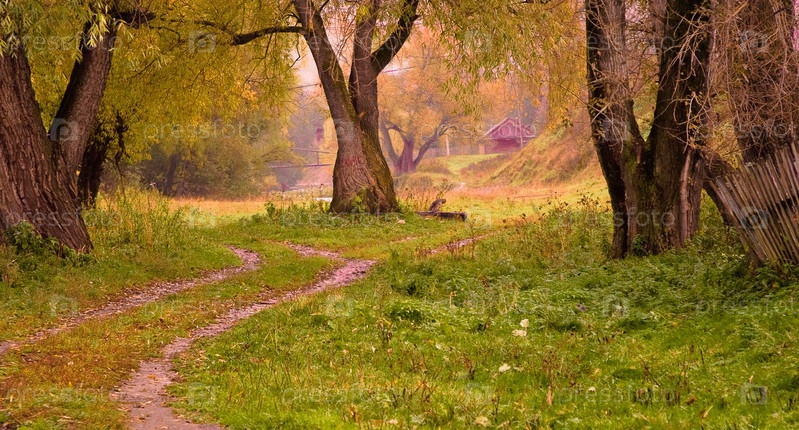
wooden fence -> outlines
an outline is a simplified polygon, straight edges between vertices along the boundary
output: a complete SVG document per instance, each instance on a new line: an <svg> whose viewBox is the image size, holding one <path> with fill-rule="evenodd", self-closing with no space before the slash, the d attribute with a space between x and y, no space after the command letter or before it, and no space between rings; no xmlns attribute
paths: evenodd
<svg viewBox="0 0 799 430"><path fill-rule="evenodd" d="M783 149L772 156L754 163L739 163L743 166L735 173L718 180L719 196L734 216L735 225L752 259L758 264L788 263L799 264L799 185L799 145L795 145Z"/></svg>

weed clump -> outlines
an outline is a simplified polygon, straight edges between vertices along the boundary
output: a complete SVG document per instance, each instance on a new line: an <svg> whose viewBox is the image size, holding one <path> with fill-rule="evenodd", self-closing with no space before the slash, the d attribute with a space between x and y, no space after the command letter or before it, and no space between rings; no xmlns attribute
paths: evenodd
<svg viewBox="0 0 799 430"><path fill-rule="evenodd" d="M186 215L182 209L172 210L167 198L155 192L145 191L121 190L114 195L100 197L95 208L84 211L84 218L90 231L92 239L97 245L110 248L122 247L132 250L172 250L186 245L189 240Z"/></svg>
<svg viewBox="0 0 799 430"><path fill-rule="evenodd" d="M13 250L18 254L42 256L48 254L63 255L69 251L69 248L63 246L54 238L41 236L35 229L33 225L26 221L24 221L8 229L5 233L6 240Z"/></svg>

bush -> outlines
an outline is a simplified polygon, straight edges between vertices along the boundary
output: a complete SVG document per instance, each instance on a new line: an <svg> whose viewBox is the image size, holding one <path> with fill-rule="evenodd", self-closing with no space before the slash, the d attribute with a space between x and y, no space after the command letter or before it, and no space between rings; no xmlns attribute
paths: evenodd
<svg viewBox="0 0 799 430"><path fill-rule="evenodd" d="M26 221L24 221L14 226L13 226L6 231L6 239L8 243L17 254L34 255L40 256L48 254L53 254L62 255L69 250L53 238L43 238L35 229L33 225Z"/></svg>

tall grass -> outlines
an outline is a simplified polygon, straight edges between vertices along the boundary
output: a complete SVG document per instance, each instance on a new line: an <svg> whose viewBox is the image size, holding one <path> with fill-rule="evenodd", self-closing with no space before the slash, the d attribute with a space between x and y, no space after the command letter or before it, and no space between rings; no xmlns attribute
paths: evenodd
<svg viewBox="0 0 799 430"><path fill-rule="evenodd" d="M83 216L95 246L103 248L136 248L144 250L167 250L186 245L188 228L185 209L172 209L168 199L155 191L120 189L115 194L99 196L96 208L84 210Z"/></svg>

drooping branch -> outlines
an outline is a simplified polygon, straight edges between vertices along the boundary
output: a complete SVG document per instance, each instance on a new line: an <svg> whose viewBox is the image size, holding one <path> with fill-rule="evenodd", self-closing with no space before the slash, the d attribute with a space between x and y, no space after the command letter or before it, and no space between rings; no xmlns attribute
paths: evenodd
<svg viewBox="0 0 799 430"><path fill-rule="evenodd" d="M414 24L419 17L417 13L419 4L419 0L405 0L402 9L401 15L397 27L393 33L371 54L371 58L373 66L378 73L387 67L400 50L409 37Z"/></svg>

